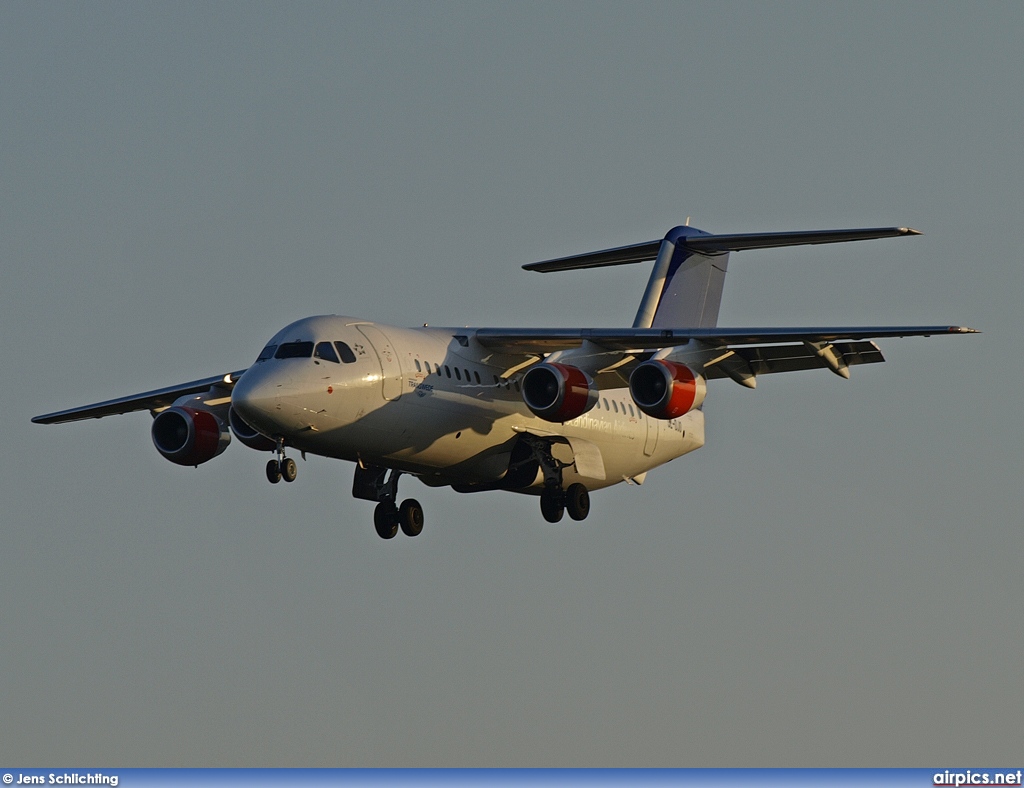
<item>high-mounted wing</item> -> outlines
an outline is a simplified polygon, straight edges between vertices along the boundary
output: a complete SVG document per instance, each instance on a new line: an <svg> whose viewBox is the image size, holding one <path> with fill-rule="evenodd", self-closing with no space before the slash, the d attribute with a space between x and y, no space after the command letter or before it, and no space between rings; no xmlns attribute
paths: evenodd
<svg viewBox="0 0 1024 788"><path fill-rule="evenodd" d="M866 340L877 338L979 333L973 329L956 326L890 326L886 327L822 327L746 328L608 329L549 328L545 329L481 328L474 333L476 341L488 348L509 354L536 354L579 348L585 341L608 350L650 350L679 346L692 339L713 347L740 345L764 345L807 342L811 343Z"/></svg>
<svg viewBox="0 0 1024 788"><path fill-rule="evenodd" d="M147 410L155 413L170 407L174 401L183 396L205 392L216 386L223 387L229 400L231 388L245 370L233 372L133 395L34 417L31 422L42 424L55 424L122 414L136 411Z"/></svg>

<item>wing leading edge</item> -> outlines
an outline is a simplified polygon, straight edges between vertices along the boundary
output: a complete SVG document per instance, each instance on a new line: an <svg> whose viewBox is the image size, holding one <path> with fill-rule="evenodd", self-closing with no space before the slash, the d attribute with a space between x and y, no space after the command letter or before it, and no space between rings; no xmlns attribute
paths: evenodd
<svg viewBox="0 0 1024 788"><path fill-rule="evenodd" d="M215 376L142 393L34 417L31 422L41 424L56 424L122 414L144 410L157 412L171 406L175 400L183 396L206 392L215 386L223 387L227 396L235 383L245 370L240 370L219 376Z"/></svg>

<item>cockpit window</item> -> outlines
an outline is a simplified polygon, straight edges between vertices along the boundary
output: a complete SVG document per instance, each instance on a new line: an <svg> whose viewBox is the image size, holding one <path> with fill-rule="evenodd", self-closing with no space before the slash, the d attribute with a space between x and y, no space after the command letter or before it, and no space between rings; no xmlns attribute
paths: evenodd
<svg viewBox="0 0 1024 788"><path fill-rule="evenodd" d="M345 343L337 340L334 344L337 349L342 361L345 363L352 363L356 362L356 357L350 347Z"/></svg>
<svg viewBox="0 0 1024 788"><path fill-rule="evenodd" d="M336 363L340 363L338 356L333 347L329 342L321 342L316 345L314 352L314 358L322 359Z"/></svg>
<svg viewBox="0 0 1024 788"><path fill-rule="evenodd" d="M292 358L310 358L313 353L313 342L307 342L299 341L283 344L278 347L274 357L277 359Z"/></svg>
<svg viewBox="0 0 1024 788"><path fill-rule="evenodd" d="M277 345L271 344L264 348L258 357L256 362L261 362L273 358L274 354L277 349Z"/></svg>

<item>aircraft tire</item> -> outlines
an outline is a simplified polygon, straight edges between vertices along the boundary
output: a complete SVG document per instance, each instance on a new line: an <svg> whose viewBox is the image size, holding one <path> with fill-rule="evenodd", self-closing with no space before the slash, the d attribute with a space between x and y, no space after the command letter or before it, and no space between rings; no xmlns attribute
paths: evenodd
<svg viewBox="0 0 1024 788"><path fill-rule="evenodd" d="M383 539L390 539L396 536L399 528L397 512L392 503L380 502L376 507L374 511L374 523L377 534Z"/></svg>
<svg viewBox="0 0 1024 788"><path fill-rule="evenodd" d="M590 503L589 492L583 484L577 483L570 485L566 492L566 510L572 520L579 521L585 520L589 514L590 508Z"/></svg>
<svg viewBox="0 0 1024 788"><path fill-rule="evenodd" d="M275 484L281 480L282 476L280 465L274 458L268 461L266 468L266 472L267 478L270 483Z"/></svg>
<svg viewBox="0 0 1024 788"><path fill-rule="evenodd" d="M562 495L558 492L546 490L541 495L540 502L540 506L542 514L545 520L550 523L556 523L562 520L565 509Z"/></svg>
<svg viewBox="0 0 1024 788"><path fill-rule="evenodd" d="M401 505L398 515L398 522L403 533L411 537L417 536L422 532L424 523L424 515L422 507L419 502L414 499L406 499Z"/></svg>
<svg viewBox="0 0 1024 788"><path fill-rule="evenodd" d="M280 465L280 474L284 481L289 483L294 481L297 476L297 467L293 458L284 458Z"/></svg>

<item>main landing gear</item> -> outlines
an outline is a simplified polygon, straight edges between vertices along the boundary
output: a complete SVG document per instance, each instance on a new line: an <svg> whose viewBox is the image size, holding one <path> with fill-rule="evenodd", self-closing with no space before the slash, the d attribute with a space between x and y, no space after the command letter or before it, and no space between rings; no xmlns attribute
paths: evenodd
<svg viewBox="0 0 1024 788"><path fill-rule="evenodd" d="M583 484L573 483L567 489L563 489L563 469L571 465L555 458L551 452L551 444L547 441L531 435L524 435L523 440L530 448L533 460L537 462L544 476L544 488L540 497L540 506L542 515L547 522L556 523L560 521L566 511L574 521L582 521L589 515L590 509L589 492Z"/></svg>
<svg viewBox="0 0 1024 788"><path fill-rule="evenodd" d="M560 487L553 486L545 488L541 495L540 506L543 517L547 522L556 523L562 519L564 513L568 513L571 519L582 522L589 515L590 507L589 493L585 486L579 483L573 483L563 492Z"/></svg>
<svg viewBox="0 0 1024 788"><path fill-rule="evenodd" d="M373 516L376 533L383 539L390 539L396 536L399 529L408 536L417 536L422 532L424 521L423 509L419 502L414 499L407 499L396 506L398 478L402 475L400 471L383 468L357 466L353 486L353 496L360 499L377 501Z"/></svg>
<svg viewBox="0 0 1024 788"><path fill-rule="evenodd" d="M284 457L284 443L283 439L278 439L276 451L276 459L272 459L267 463L266 470L267 479L271 483L275 484L282 479L289 483L294 481L297 476L297 466L293 458Z"/></svg>
<svg viewBox="0 0 1024 788"><path fill-rule="evenodd" d="M423 531L424 517L422 506L414 499L407 499L397 508L393 502L380 502L374 509L374 525L379 536L384 539L390 539L397 535L399 529L408 536L417 536Z"/></svg>

